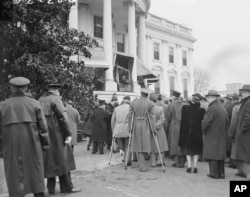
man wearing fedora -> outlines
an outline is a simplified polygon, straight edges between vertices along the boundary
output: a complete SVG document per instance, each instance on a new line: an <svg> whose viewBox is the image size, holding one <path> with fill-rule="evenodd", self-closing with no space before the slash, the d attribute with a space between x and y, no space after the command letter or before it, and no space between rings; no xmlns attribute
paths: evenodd
<svg viewBox="0 0 250 197"><path fill-rule="evenodd" d="M243 164L243 170L249 181L250 179L250 84L246 84L248 85L242 85L244 86L240 89L242 97L241 105L239 113L237 128L236 135L236 153L235 158L238 162Z"/></svg>
<svg viewBox="0 0 250 197"><path fill-rule="evenodd" d="M60 84L48 84L48 91L43 96L39 98L39 102L40 102L48 124L50 141L51 143L50 149L44 154L44 158L45 178L47 178L47 186L48 192L52 195L55 193L56 177L59 176L60 190L61 193L69 193L78 192L82 190L74 188L71 179L70 171L74 170L76 169L75 162L71 145L71 133L68 119L67 115L66 110L63 103L60 98L60 94L59 90L60 88Z"/></svg>
<svg viewBox="0 0 250 197"><path fill-rule="evenodd" d="M175 90L173 90L172 93L173 99L172 103L168 106L168 109L166 118L168 122L168 124L169 136L167 136L169 140L169 149L170 157L171 155L174 159L174 164L173 162L172 166L180 168L183 168L185 164L185 155L181 154L180 148L178 144L180 132L181 114L182 107L184 106L184 103L183 103L181 98L180 97L181 93Z"/></svg>
<svg viewBox="0 0 250 197"><path fill-rule="evenodd" d="M30 83L29 79L22 77L16 77L9 80L12 93L11 97L0 104L0 119L2 130L4 168L9 195L10 197L17 196L25 196L26 194L33 193L35 197L43 197L49 195L44 193L45 190L44 179L43 151L48 150L50 144L47 125L40 103L32 98L28 97L25 93L27 92L27 87Z"/></svg>
<svg viewBox="0 0 250 197"><path fill-rule="evenodd" d="M150 92L149 90L145 88L141 88L141 96L140 98L135 100L131 103L130 110L130 114L129 125L134 124L133 128L134 128L132 135L132 139L131 152L136 152L138 155L138 161L141 173L142 172L146 172L147 170L144 163L145 163L145 155L151 153L151 146L152 132L150 128L149 122L150 120L152 128L154 128L154 117L153 110L154 104L148 99L148 95ZM132 121L132 116L134 122L130 122Z"/></svg>
<svg viewBox="0 0 250 197"><path fill-rule="evenodd" d="M225 178L224 160L226 159L226 142L227 130L228 118L227 113L223 106L222 106L218 100L219 95L217 91L213 90L209 90L206 96L209 105L204 118L202 122L202 130L204 135L203 150L203 155L204 159L208 160L209 166L209 173L207 176L210 178L218 179L219 178Z"/></svg>

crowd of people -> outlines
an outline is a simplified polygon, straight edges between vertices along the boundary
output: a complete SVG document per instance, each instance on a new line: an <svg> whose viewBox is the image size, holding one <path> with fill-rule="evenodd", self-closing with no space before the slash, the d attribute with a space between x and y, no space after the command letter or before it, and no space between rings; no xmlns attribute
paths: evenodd
<svg viewBox="0 0 250 197"><path fill-rule="evenodd" d="M164 100L161 95L157 95L145 88L141 88L141 96L132 100L130 96L124 96L122 102L118 103L117 95L114 94L111 103L107 103L103 100L95 99L95 108L87 112L82 122L79 113L72 105L72 101L65 101L60 97L59 84L50 84L46 93L38 100L33 99L27 92L30 81L23 77L15 77L9 81L12 93L11 97L0 103L0 118L2 137L4 166L7 185L10 197L20 197L30 193L38 197L47 196L55 194L56 177L59 177L60 193L80 192L81 190L73 186L70 172L76 169L73 151L77 141L77 130L81 129L88 138L87 150L92 146L92 154L105 154L105 148L114 151L120 149L123 153L122 162L129 166L134 161L138 161L140 171L145 173L148 169L145 164L145 160L150 160L151 167L164 166L164 162L167 156L173 160L172 166L178 168L184 168L187 162L186 173L198 173L198 159L207 161L209 169L208 177L215 179L225 179L224 161L229 158L229 167L237 169L237 176L250 180L250 85L245 85L239 90L239 94L228 95L223 98L215 90L211 90L204 96L198 93L193 94L190 100L184 102L180 92L173 90L171 100ZM44 177L47 179L47 194L45 187Z"/></svg>

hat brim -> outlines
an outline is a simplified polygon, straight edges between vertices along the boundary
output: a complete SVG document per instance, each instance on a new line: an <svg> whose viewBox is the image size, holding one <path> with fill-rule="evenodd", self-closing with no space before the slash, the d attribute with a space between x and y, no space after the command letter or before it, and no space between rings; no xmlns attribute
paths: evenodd
<svg viewBox="0 0 250 197"><path fill-rule="evenodd" d="M250 92L250 89L239 89L239 91L246 91Z"/></svg>
<svg viewBox="0 0 250 197"><path fill-rule="evenodd" d="M205 97L213 96L216 97L220 97L220 95L218 94L213 94L215 95L207 94L209 95L205 95Z"/></svg>

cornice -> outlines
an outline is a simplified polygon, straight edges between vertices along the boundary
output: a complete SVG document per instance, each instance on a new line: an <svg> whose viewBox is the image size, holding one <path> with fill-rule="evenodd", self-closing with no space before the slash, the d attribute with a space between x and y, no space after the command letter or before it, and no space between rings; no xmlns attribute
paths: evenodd
<svg viewBox="0 0 250 197"><path fill-rule="evenodd" d="M151 23L147 22L146 23L146 28L148 28L159 32L166 33L167 33L174 36L187 40L192 42L196 42L198 40L194 38L193 37L178 33L179 32L169 30L169 29L163 27L157 26Z"/></svg>

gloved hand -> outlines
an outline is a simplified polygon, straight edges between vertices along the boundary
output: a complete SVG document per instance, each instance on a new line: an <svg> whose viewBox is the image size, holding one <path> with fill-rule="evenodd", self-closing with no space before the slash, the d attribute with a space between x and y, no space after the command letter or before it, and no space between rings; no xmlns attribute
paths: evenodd
<svg viewBox="0 0 250 197"><path fill-rule="evenodd" d="M71 141L72 141L72 137L70 136L68 136L65 141L66 144L70 145Z"/></svg>

